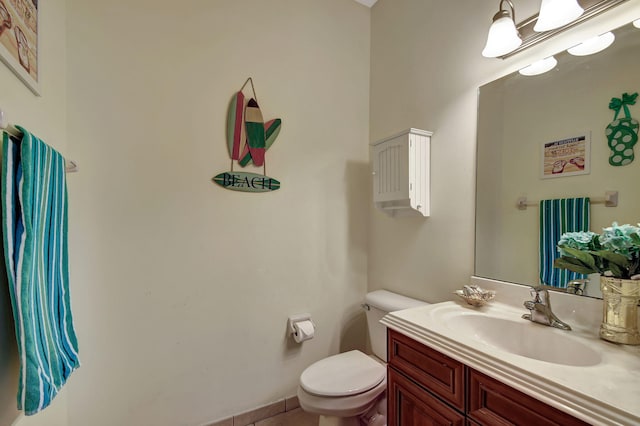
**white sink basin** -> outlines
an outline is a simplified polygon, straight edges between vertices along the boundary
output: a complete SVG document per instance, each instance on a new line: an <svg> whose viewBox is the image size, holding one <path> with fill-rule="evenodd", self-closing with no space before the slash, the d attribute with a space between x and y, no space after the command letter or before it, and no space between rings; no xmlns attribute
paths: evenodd
<svg viewBox="0 0 640 426"><path fill-rule="evenodd" d="M582 342L573 339L568 335L572 331L564 331L538 324L522 319L513 320L505 318L480 314L465 313L458 315L450 315L447 320L447 327L455 331L462 332L490 346L513 354L551 363L575 366L591 366L601 363L601 355Z"/></svg>

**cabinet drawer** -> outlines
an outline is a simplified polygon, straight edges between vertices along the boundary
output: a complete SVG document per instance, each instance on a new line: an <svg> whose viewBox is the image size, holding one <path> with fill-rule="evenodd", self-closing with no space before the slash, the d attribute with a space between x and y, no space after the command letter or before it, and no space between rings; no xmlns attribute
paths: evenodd
<svg viewBox="0 0 640 426"><path fill-rule="evenodd" d="M464 426L466 422L464 415L458 412L433 396L427 391L414 383L392 367L388 369L388 401L389 407L387 419L389 426L423 426L427 425L458 426Z"/></svg>
<svg viewBox="0 0 640 426"><path fill-rule="evenodd" d="M390 366L394 367L461 411L465 412L464 371L464 365L393 330L388 329L388 362Z"/></svg>
<svg viewBox="0 0 640 426"><path fill-rule="evenodd" d="M527 395L472 369L469 369L469 409L468 414L471 419L483 425L525 425L548 426L581 426L589 424L547 405Z"/></svg>

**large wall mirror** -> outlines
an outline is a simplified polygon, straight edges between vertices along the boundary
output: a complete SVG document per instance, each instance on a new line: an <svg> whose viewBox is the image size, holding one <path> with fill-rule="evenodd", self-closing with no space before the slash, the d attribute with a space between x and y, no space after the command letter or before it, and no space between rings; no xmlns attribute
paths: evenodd
<svg viewBox="0 0 640 426"><path fill-rule="evenodd" d="M609 151L605 130L614 117L614 111L609 109L610 100L625 93L640 92L640 29L630 24L614 30L615 41L608 49L589 56L573 56L565 52L555 55L558 65L546 74L527 76L515 73L481 87L479 91L475 268L476 276L529 285L539 285L539 209L534 203L546 199L585 197L604 199L606 191L619 191L618 207L607 207L603 204L593 204L590 209L590 229L597 232L614 222L635 224L640 222L640 143L635 148L635 162L618 168L609 165ZM544 143L576 137L586 134L590 140L587 158L590 173L543 179L542 167ZM598 277L591 277L583 293L588 296L600 297ZM640 96L637 104L629 108L632 116L640 120ZM521 210L516 205L523 196L533 205Z"/></svg>

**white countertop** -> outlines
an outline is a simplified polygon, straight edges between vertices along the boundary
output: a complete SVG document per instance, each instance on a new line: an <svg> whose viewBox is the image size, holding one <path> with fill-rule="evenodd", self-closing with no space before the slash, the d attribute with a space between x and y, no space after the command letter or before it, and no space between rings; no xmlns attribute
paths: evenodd
<svg viewBox="0 0 640 426"><path fill-rule="evenodd" d="M594 425L640 425L640 346L619 345L599 340L597 329L572 324L573 331L563 331L521 319L521 315L528 312L524 307L520 308L500 303L492 303L480 308L474 308L464 302L450 301L390 313L380 321L388 327L401 333L545 403ZM445 312L449 314L458 310L462 314L469 313L496 316L513 321L524 321L532 327L544 327L544 332L559 333L562 337L586 344L600 356L601 361L595 365L579 366L552 363L513 354L497 348L466 332L459 332L447 324Z"/></svg>

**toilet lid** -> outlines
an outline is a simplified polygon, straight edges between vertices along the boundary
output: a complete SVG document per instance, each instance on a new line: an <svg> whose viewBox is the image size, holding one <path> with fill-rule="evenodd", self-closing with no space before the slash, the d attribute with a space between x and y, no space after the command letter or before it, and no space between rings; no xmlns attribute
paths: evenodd
<svg viewBox="0 0 640 426"><path fill-rule="evenodd" d="M323 359L306 368L300 378L301 387L307 392L321 396L345 396L358 394L366 391L381 383L386 374L385 366L359 351L354 350Z"/></svg>

